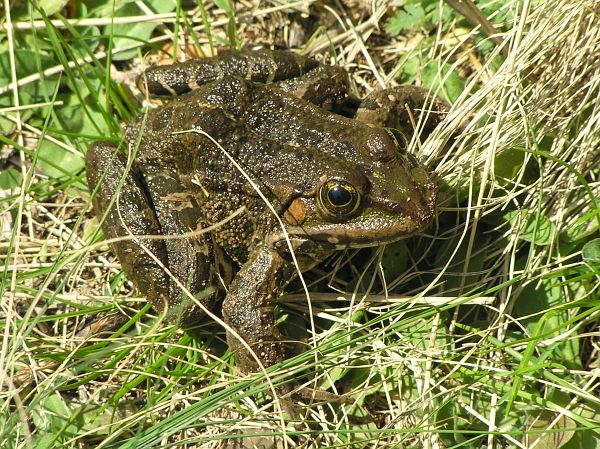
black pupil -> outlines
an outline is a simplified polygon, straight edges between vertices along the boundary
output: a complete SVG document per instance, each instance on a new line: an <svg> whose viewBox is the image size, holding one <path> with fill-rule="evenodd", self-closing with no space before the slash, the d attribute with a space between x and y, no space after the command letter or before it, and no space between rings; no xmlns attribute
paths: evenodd
<svg viewBox="0 0 600 449"><path fill-rule="evenodd" d="M334 186L327 193L329 201L335 206L345 206L350 202L352 198L351 194L348 190L343 187L339 186Z"/></svg>

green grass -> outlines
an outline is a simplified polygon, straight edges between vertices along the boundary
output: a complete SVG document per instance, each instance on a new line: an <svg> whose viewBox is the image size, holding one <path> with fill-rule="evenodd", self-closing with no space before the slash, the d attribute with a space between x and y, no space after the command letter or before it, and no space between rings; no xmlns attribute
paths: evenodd
<svg viewBox="0 0 600 449"><path fill-rule="evenodd" d="M502 34L509 56L450 9L434 1L409 0L403 9L348 10L312 5L310 21L301 15L307 9L298 3L251 6L222 1L197 11L167 2L145 1L146 10L131 2L79 1L71 11L50 0L39 2L45 12L26 2L13 2L0 28L0 154L0 158L1 250L0 448L75 448L216 447L232 436L275 435L282 447L417 448L600 448L600 385L598 377L600 254L600 103L600 14L594 0L492 1L477 3ZM147 106L132 82L145 65L173 58L178 43L199 55L210 55L217 49L275 42L289 47L290 41L300 51L349 68L356 93L363 95L383 84L410 83L426 86L454 104L446 122L415 152L437 175L440 192L438 220L427 232L384 248L343 252L306 275L311 301L292 285L281 302L281 326L304 345L297 356L261 375L238 374L219 325L208 320L192 336L176 329L149 308L131 286L108 247L93 215L83 167L85 149L92 140L122 139L121 125ZM306 380L309 386L343 396L344 402L313 402L290 414L286 399L273 400L272 388L293 378ZM77 334L98 312L123 314L129 320L115 333L85 339ZM447 140L461 126L462 130L448 147Z"/></svg>

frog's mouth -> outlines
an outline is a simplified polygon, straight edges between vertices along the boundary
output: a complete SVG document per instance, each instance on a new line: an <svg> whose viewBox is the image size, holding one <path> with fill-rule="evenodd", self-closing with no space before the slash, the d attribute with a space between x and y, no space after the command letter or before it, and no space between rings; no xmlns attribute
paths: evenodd
<svg viewBox="0 0 600 449"><path fill-rule="evenodd" d="M326 248L338 249L368 247L395 242L416 233L421 232L429 226L435 215L435 207L433 202L430 207L418 215L389 215L379 210L367 209L359 216L349 221L341 223L315 222L306 222L301 225L287 224L286 230L291 239L305 239L318 242ZM273 243L285 240L285 235L281 232L272 236Z"/></svg>

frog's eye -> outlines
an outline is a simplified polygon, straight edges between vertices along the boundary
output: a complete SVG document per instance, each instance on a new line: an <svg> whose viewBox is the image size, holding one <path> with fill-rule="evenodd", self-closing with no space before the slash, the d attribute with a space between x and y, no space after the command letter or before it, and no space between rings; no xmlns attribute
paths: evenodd
<svg viewBox="0 0 600 449"><path fill-rule="evenodd" d="M354 186L344 181L333 179L326 182L320 187L318 196L319 202L323 209L331 216L338 219L343 219L348 218L354 214L358 209L360 205L360 194Z"/></svg>
<svg viewBox="0 0 600 449"><path fill-rule="evenodd" d="M394 128L385 128L385 130L395 142L397 148L401 151L407 150L408 146L408 140L405 134L399 130Z"/></svg>

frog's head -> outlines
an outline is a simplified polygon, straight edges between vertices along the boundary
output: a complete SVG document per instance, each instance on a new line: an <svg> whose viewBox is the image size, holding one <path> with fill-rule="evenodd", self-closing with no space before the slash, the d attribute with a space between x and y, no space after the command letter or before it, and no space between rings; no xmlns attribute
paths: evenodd
<svg viewBox="0 0 600 449"><path fill-rule="evenodd" d="M283 216L289 236L302 240L306 239L323 245L337 248L371 246L395 241L410 234L421 231L429 225L435 214L436 186L425 170L407 150L407 140L404 134L398 130L386 128L370 128L368 133L354 135L351 143L352 151L343 151L345 157L335 153L329 160L319 161L322 165L309 190L292 199Z"/></svg>

